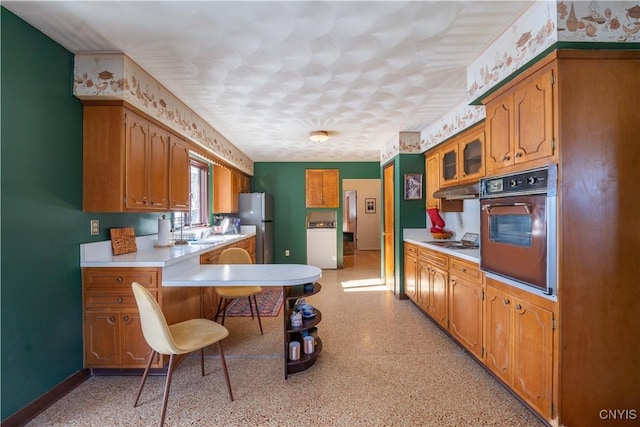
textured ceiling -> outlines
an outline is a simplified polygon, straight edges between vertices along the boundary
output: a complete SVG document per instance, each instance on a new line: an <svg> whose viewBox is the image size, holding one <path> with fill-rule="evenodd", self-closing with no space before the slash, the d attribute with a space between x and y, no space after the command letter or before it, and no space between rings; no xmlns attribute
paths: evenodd
<svg viewBox="0 0 640 427"><path fill-rule="evenodd" d="M171 1L107 2L85 1L23 2L3 1L2 5L74 53L93 51L115 51L125 53L254 161L380 161L380 149L403 132L417 132L426 128L466 99L466 68L496 36L504 30L531 3L514 1L310 2L249 2ZM315 143L307 138L313 130L327 130L331 137L327 142Z"/></svg>

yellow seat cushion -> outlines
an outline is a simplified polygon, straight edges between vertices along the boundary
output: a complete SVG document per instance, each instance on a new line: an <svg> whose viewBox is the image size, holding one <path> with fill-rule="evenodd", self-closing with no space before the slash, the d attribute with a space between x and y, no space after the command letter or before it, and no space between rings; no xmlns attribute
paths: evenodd
<svg viewBox="0 0 640 427"><path fill-rule="evenodd" d="M228 330L223 326L217 323L207 319L192 319L169 326L173 340L178 350L177 354L182 354L189 353L217 342L223 339L229 335Z"/></svg>
<svg viewBox="0 0 640 427"><path fill-rule="evenodd" d="M219 296L223 298L230 299L246 297L252 296L262 292L262 288L259 286L229 286L227 287L216 287L216 291Z"/></svg>

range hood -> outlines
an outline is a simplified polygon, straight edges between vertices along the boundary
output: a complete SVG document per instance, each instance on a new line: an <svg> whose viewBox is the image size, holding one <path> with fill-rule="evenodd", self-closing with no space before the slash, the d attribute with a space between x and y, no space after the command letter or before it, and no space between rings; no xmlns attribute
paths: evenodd
<svg viewBox="0 0 640 427"><path fill-rule="evenodd" d="M436 198L452 200L467 199L478 198L479 194L479 182L462 185L444 188L439 189L438 191L434 192L433 196Z"/></svg>

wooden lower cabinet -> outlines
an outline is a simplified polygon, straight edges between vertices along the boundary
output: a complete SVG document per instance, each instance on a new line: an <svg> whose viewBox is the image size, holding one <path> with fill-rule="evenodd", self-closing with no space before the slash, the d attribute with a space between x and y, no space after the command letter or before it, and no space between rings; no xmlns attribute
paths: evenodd
<svg viewBox="0 0 640 427"><path fill-rule="evenodd" d="M148 289L158 298L161 275L161 268L83 268L84 344L84 366L90 368L131 368L144 367L151 350L144 339L140 325L140 318L130 284L135 281L140 283ZM159 356L152 366L161 367L162 360Z"/></svg>
<svg viewBox="0 0 640 427"><path fill-rule="evenodd" d="M557 399L557 362L554 351L557 346L555 323L557 308L556 302L511 286L484 276L477 263L447 255L439 251L420 246L405 243L405 293L435 322L444 328L452 337L543 418L549 420L557 416L555 410ZM417 247L417 262L411 247Z"/></svg>
<svg viewBox="0 0 640 427"><path fill-rule="evenodd" d="M418 284L419 294L418 298L420 307L443 327L448 329L448 304L447 300L448 290L448 257L437 251L433 251L423 248L418 248Z"/></svg>
<svg viewBox="0 0 640 427"><path fill-rule="evenodd" d="M155 297L163 311L168 324L174 324L185 320L202 317L213 318L217 302L217 298L214 287L162 287L162 268L134 267L128 268L98 267L82 268L84 364L85 368L115 369L144 368L151 353L142 333L139 314L130 284L135 281L146 287ZM249 251L255 260L255 236L213 250L201 255L201 263L216 263L220 253L227 247L243 247ZM167 356L157 356L151 367L161 368L169 361Z"/></svg>
<svg viewBox="0 0 640 427"><path fill-rule="evenodd" d="M418 246L406 243L404 245L404 291L405 295L418 304L417 269L417 247Z"/></svg>
<svg viewBox="0 0 640 427"><path fill-rule="evenodd" d="M550 419L554 416L552 407L553 399L553 367L554 313L551 307L544 307L554 303L533 295L529 295L516 289L505 289L505 285L487 278L487 293L485 335L485 365L508 385L525 401L546 419Z"/></svg>
<svg viewBox="0 0 640 427"><path fill-rule="evenodd" d="M88 310L85 314L85 367L111 367L116 366L124 368L137 367L145 364L151 352L143 337L140 325L140 318L137 310L107 311L100 311ZM158 367L159 359L158 356L154 365Z"/></svg>
<svg viewBox="0 0 640 427"><path fill-rule="evenodd" d="M482 348L483 344L483 326L484 300L483 275L477 264L451 257L450 262L451 266L449 272L449 331L456 340L479 359L483 358Z"/></svg>

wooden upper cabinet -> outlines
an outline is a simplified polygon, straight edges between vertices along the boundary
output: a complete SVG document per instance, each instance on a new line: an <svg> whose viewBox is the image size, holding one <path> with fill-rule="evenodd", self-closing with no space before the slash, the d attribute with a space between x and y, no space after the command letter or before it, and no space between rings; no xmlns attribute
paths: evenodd
<svg viewBox="0 0 640 427"><path fill-rule="evenodd" d="M485 132L484 125L461 137L458 143L459 182L478 181L485 176L484 148L485 140Z"/></svg>
<svg viewBox="0 0 640 427"><path fill-rule="evenodd" d="M541 69L527 75L506 92L486 102L486 134L487 140L485 146L486 168L487 172L517 170L522 165L533 167L550 163L557 156L556 142L554 135L554 99L555 69L554 64L549 64Z"/></svg>
<svg viewBox="0 0 640 427"><path fill-rule="evenodd" d="M180 139L172 135L170 141L169 166L169 208L173 211L188 211L190 206L190 162L188 146Z"/></svg>
<svg viewBox="0 0 640 427"><path fill-rule="evenodd" d="M459 181L459 165L458 144L447 144L440 152L439 158L441 162L439 182L440 180L440 187L454 184Z"/></svg>
<svg viewBox="0 0 640 427"><path fill-rule="evenodd" d="M426 180L425 190L426 188L426 209L436 208L442 212L462 212L463 208L462 200L449 200L436 198L432 195L440 188L440 154L438 150L428 153L425 160Z"/></svg>
<svg viewBox="0 0 640 427"><path fill-rule="evenodd" d="M138 211L143 210L157 210L164 211L168 210L168 168L169 134L165 131L133 113L126 112L125 120L125 209Z"/></svg>
<svg viewBox="0 0 640 427"><path fill-rule="evenodd" d="M514 91L514 126L515 138L514 142L515 164L529 162L542 158L553 156L555 149L553 126L554 117L553 102L554 69L550 67L541 73L534 75L526 84Z"/></svg>
<svg viewBox="0 0 640 427"><path fill-rule="evenodd" d="M188 157L188 149L183 141L182 153L178 153L177 147L170 147L174 136L162 127L121 105L85 105L83 111L83 210L90 212L165 212L173 209L184 210L185 193L188 207L188 189L183 186L189 183L189 168L184 162ZM170 187L176 190L180 187L182 194L176 193L175 204L170 203ZM178 161L169 159L173 155L183 157ZM174 167L177 162L181 164L180 168Z"/></svg>
<svg viewBox="0 0 640 427"><path fill-rule="evenodd" d="M425 163L426 177L426 209L436 208L440 208L440 199L434 197L433 193L439 189L439 154L436 152L426 157Z"/></svg>
<svg viewBox="0 0 640 427"><path fill-rule="evenodd" d="M248 192L250 185L250 179L245 175L237 171L218 165L214 165L214 188L213 213L233 213L238 212L238 194L244 192Z"/></svg>
<svg viewBox="0 0 640 427"><path fill-rule="evenodd" d="M220 165L214 164L213 168L214 178L213 187L214 185L213 198L213 213L224 213L231 212L231 195L232 189L231 170Z"/></svg>
<svg viewBox="0 0 640 427"><path fill-rule="evenodd" d="M305 172L305 182L306 208L338 208L340 200L339 193L339 169L307 169Z"/></svg>

